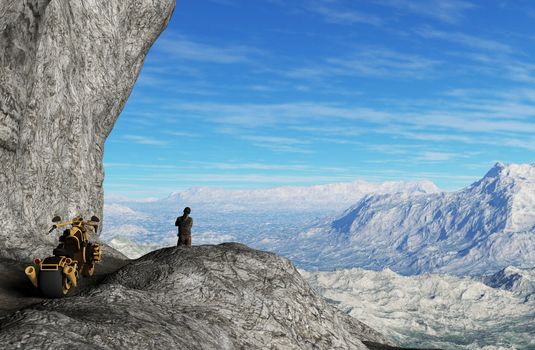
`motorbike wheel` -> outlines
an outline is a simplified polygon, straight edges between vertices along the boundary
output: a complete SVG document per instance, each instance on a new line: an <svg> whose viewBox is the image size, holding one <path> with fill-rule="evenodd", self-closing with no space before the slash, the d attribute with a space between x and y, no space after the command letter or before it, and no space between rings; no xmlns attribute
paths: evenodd
<svg viewBox="0 0 535 350"><path fill-rule="evenodd" d="M57 270L55 271L40 271L38 278L38 285L40 290L45 297L52 298L60 298L67 294L70 289L70 284L66 278L61 271Z"/></svg>
<svg viewBox="0 0 535 350"><path fill-rule="evenodd" d="M85 263L83 267L81 272L82 276L87 277L89 277L93 275L95 266L93 263Z"/></svg>

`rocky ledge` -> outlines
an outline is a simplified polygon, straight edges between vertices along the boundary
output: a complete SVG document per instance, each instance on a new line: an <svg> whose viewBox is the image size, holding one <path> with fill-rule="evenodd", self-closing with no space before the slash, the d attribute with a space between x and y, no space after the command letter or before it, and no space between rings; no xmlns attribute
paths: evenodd
<svg viewBox="0 0 535 350"><path fill-rule="evenodd" d="M89 349L269 349L369 349L363 344L389 343L381 334L330 306L312 289L288 260L270 253L257 251L240 244L229 243L216 246L172 247L155 251L125 265L98 282L75 295L61 299L42 301L0 318L0 343L9 348L40 349L66 348Z"/></svg>

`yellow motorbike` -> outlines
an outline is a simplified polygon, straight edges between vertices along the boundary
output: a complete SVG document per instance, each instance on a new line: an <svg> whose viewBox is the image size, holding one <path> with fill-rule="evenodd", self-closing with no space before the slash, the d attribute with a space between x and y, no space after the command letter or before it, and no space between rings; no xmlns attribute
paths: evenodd
<svg viewBox="0 0 535 350"><path fill-rule="evenodd" d="M57 216L52 219L54 225L50 228L49 233L61 228L65 227L59 239L60 243L53 251L53 255L43 259L37 258L33 261L35 266L29 266L25 268L25 273L35 287L39 289L45 297L55 298L59 298L67 295L72 288L77 286L80 276L88 277L93 275L96 263L100 262L102 257L102 252L101 245L97 243L93 243L89 241L89 231L96 232L100 219L94 215L90 220L85 221L82 217L78 216L69 221L61 222L61 217Z"/></svg>

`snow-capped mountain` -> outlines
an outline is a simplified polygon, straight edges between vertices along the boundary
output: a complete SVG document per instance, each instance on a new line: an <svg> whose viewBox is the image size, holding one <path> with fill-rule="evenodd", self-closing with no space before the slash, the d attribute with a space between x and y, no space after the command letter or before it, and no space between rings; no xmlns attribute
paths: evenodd
<svg viewBox="0 0 535 350"><path fill-rule="evenodd" d="M492 288L480 282L466 277L462 278L446 275L401 276L388 269L381 271L372 271L356 268L329 272L300 272L316 290L332 304L348 314L357 318L373 328L381 330L387 335L408 347L433 347L445 349L535 349L535 329L532 324L535 317L535 299L528 300L510 291Z"/></svg>
<svg viewBox="0 0 535 350"><path fill-rule="evenodd" d="M380 183L375 183L359 180L358 181L314 186L274 187L276 188L245 190L233 190L205 187L197 187L171 194L168 198L163 199L162 203L170 204L187 203L205 208L210 210L234 212L239 211L282 211L280 210L331 212L343 210L364 196L371 193L380 194L405 192L414 193L436 193L441 191L432 182L425 180L410 182L393 181Z"/></svg>
<svg viewBox="0 0 535 350"><path fill-rule="evenodd" d="M125 198L105 198L102 239L128 256L134 258L153 249L176 244L176 228L173 223L185 206L191 206L194 220L194 244L215 244L227 241L239 241L260 249L275 251L278 245L282 245L301 231L319 217L335 214L369 193L397 193L402 192L435 193L440 190L430 181L370 183L363 181L304 187L284 187L256 190L230 190L202 187L175 193L164 199L158 200L129 200Z"/></svg>
<svg viewBox="0 0 535 350"><path fill-rule="evenodd" d="M116 236L106 242L111 246L111 247L119 251L131 259L136 259L152 251L159 249L161 245L154 243L135 243L131 241L128 237L124 236Z"/></svg>
<svg viewBox="0 0 535 350"><path fill-rule="evenodd" d="M132 219L134 218L138 219L139 218L146 218L146 215L140 212L135 211L128 207L117 203L113 203L109 204L106 203L104 206L104 211L106 215L118 217L119 216L126 218Z"/></svg>
<svg viewBox="0 0 535 350"><path fill-rule="evenodd" d="M312 228L302 234L287 254L305 265L315 266L320 269L332 269L336 267L360 267L379 269L387 266L404 274L414 274L426 272L447 272L462 275L474 275L497 271L507 266L530 267L535 266L535 165L515 164L505 166L498 162L482 179L459 191L448 193L419 194L407 193L377 195L373 194L363 198L337 218Z"/></svg>
<svg viewBox="0 0 535 350"><path fill-rule="evenodd" d="M487 285L494 288L498 288L510 291L520 296L524 297L526 301L530 300L535 301L535 268L527 269L522 269L515 267L509 266L492 275L482 277L481 281Z"/></svg>

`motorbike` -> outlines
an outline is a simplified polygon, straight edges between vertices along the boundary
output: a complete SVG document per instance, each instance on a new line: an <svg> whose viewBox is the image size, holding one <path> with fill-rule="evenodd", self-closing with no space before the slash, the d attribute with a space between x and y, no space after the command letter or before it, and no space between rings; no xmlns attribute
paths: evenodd
<svg viewBox="0 0 535 350"><path fill-rule="evenodd" d="M77 286L81 277L89 277L93 275L95 270L95 265L102 260L102 248L100 244L89 241L89 232L95 232L98 228L99 218L93 215L90 220L84 220L80 215L68 221L61 222L61 217L57 216L52 219L53 224L48 233L64 228L59 239L59 245L53 250L52 255L43 259L38 258L34 259L33 265L25 267L25 274L36 288L38 288L45 297L54 298L60 298L66 296L71 290Z"/></svg>

